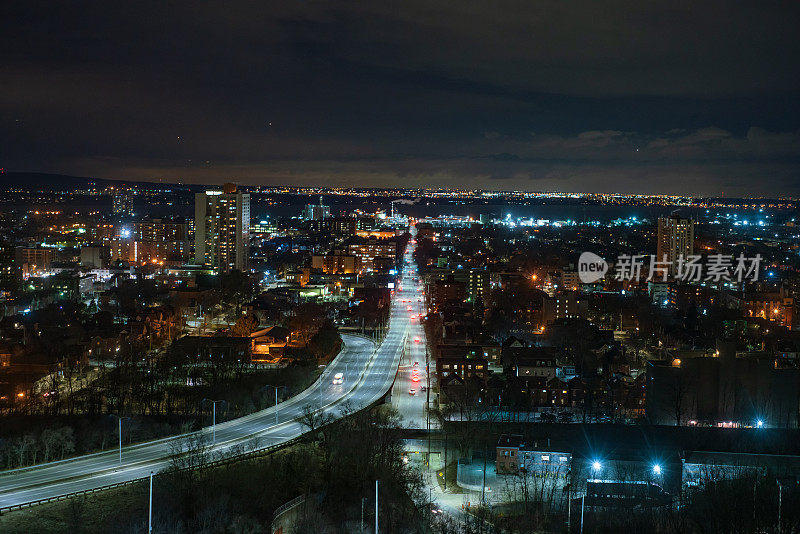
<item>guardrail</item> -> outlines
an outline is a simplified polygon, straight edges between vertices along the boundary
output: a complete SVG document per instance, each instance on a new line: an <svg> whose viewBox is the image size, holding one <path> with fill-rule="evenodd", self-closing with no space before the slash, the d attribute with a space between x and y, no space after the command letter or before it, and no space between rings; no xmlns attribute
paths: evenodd
<svg viewBox="0 0 800 534"><path fill-rule="evenodd" d="M196 469L208 469L222 466L267 455L300 442L307 433L313 431L309 431L287 441L262 448L232 455L205 463L199 466L182 468L178 471ZM41 504L56 502L79 496L92 494L145 481L150 477L146 476L118 483L110 484L90 489L70 492L59 495L17 504L0 507L0 515L4 512L19 510ZM342 419L337 419L314 429L315 433L325 426L335 424ZM354 411L352 415L373 407L375 403L371 403L360 410Z"/></svg>
<svg viewBox="0 0 800 534"><path fill-rule="evenodd" d="M44 498L22 503L0 507L0 513L27 508L40 504L55 502L83 495L88 495L148 480L148 476L80 491L69 492L55 496ZM211 461L200 466L188 467L181 470L196 469L208 469L266 455L299 442L307 432L281 443L254 450L231 455L220 459ZM192 433L164 438L156 441L181 439L205 430L201 430ZM359 410L354 411L353 414L369 409L379 402L380 398L375 401L364 406ZM334 424L341 419L327 423ZM362 379L366 369L361 374ZM322 426L313 430L318 431ZM374 351L370 359L376 354ZM305 391L312 389L313 385ZM322 379L321 375L318 380Z"/></svg>
<svg viewBox="0 0 800 534"><path fill-rule="evenodd" d="M19 510L41 504L60 501L79 496L92 494L145 481L150 477L147 476L84 490L70 492L55 496L44 498L22 503L0 507L0 514L8 511ZM300 441L302 435L281 443L268 446L263 448L236 454L210 461L198 466L182 468L178 471L183 471L193 469L206 469L218 467L266 455L295 444Z"/></svg>
<svg viewBox="0 0 800 534"><path fill-rule="evenodd" d="M286 511L294 507L298 504L302 502L306 499L305 495L301 495L280 506L276 509L273 515L273 521Z"/></svg>
<svg viewBox="0 0 800 534"><path fill-rule="evenodd" d="M277 508L273 514L273 518L271 523L270 532L277 532L278 530L276 523L278 523L279 518L289 511L302 504L306 501L306 495L301 495L291 500Z"/></svg>
<svg viewBox="0 0 800 534"><path fill-rule="evenodd" d="M74 461L79 458L88 458L115 453L116 447L110 448L82 455L49 462L30 465L13 469L0 470L0 477L38 469L49 466L68 463ZM144 442L140 442L127 445L122 449L126 452L134 451L138 448L155 444L178 440L197 435L208 434L212 432L211 427L204 427L197 430L179 434L170 435ZM274 406L216 424L217 428L222 429L225 425L238 422L258 416L262 412L273 409ZM309 386L284 402L300 397L314 390L322 380L323 371L317 379ZM338 357L345 349L345 343L343 342L340 352L334 358ZM359 335L359 337L369 338Z"/></svg>

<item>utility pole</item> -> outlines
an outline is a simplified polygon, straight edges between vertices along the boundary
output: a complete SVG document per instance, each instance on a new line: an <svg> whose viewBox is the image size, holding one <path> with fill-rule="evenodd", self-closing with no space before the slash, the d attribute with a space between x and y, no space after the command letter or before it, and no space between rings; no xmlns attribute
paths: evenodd
<svg viewBox="0 0 800 534"><path fill-rule="evenodd" d="M486 478L487 461L488 451L487 444L484 439L484 448L483 455L484 459L483 466L483 480L481 494L481 504L485 506L485 500Z"/></svg>
<svg viewBox="0 0 800 534"><path fill-rule="evenodd" d="M427 384L426 391L426 424L428 436L428 468L430 472L431 449L430 418L430 374L429 355L427 343L427 338L426 340L425 352L426 356L426 380Z"/></svg>
<svg viewBox="0 0 800 534"><path fill-rule="evenodd" d="M269 387L274 388L275 392L275 423L277 426L278 422L278 393L279 389L284 388L286 388L286 386L277 386L268 384L264 386L260 389L265 389Z"/></svg>
<svg viewBox="0 0 800 534"><path fill-rule="evenodd" d="M568 511L567 520L567 532L571 534L571 490L572 486L571 481L572 483L571 468L567 474L568 479L567 484Z"/></svg>
<svg viewBox="0 0 800 534"><path fill-rule="evenodd" d="M582 496L581 503L581 513L580 530L580 534L583 534L584 520L584 512L585 496Z"/></svg>
<svg viewBox="0 0 800 534"><path fill-rule="evenodd" d="M149 506L148 529L148 534L152 534L153 531L152 522L153 494L153 470L150 473L150 483L149 502Z"/></svg>
<svg viewBox="0 0 800 534"><path fill-rule="evenodd" d="M364 520L365 502L367 499L366 497L362 497L361 502L361 530L362 534L364 533L365 526L364 524Z"/></svg>
<svg viewBox="0 0 800 534"><path fill-rule="evenodd" d="M443 479L443 485L445 491L447 489L446 485L447 467L447 434L444 430L444 420L442 424L445 439L444 454Z"/></svg>
<svg viewBox="0 0 800 534"><path fill-rule="evenodd" d="M567 518L567 532L570 533L571 531L571 499L569 493L569 489L568 492L568 508L567 513L568 511Z"/></svg>
<svg viewBox="0 0 800 534"><path fill-rule="evenodd" d="M216 428L215 430L216 422L216 403L223 403L227 401L223 400L215 400L204 398L202 402L208 401L212 403L212 444L216 444Z"/></svg>
<svg viewBox="0 0 800 534"><path fill-rule="evenodd" d="M131 419L128 417L124 417L114 414L110 414L114 417L117 417L118 421L119 448L119 464L122 465L122 419Z"/></svg>
<svg viewBox="0 0 800 534"><path fill-rule="evenodd" d="M379 492L378 494L379 486L379 482L380 481L376 480L375 489L375 534L379 534Z"/></svg>

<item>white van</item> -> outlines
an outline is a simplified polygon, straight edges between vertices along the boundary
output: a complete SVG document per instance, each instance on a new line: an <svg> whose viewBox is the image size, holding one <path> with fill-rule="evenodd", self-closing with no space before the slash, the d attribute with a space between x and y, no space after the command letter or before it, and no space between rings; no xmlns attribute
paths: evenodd
<svg viewBox="0 0 800 534"><path fill-rule="evenodd" d="M343 384L343 373L335 373L332 383L335 385Z"/></svg>

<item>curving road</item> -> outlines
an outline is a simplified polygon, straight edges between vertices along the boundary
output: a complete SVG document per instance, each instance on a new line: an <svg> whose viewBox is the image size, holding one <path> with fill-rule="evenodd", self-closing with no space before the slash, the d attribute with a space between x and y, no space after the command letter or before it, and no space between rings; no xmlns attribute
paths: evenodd
<svg viewBox="0 0 800 534"><path fill-rule="evenodd" d="M394 382L409 324L409 316L399 291L393 301L388 334L378 349L370 339L343 334L344 349L327 367L317 381L310 388L278 405L276 422L276 406L246 416L216 425L216 442L207 449L213 454L223 454L235 448L263 448L281 443L302 435L309 429L297 420L308 405L332 417L340 417L342 402L356 409L375 403L388 392ZM4 473L0 474L0 511L5 508L146 477L151 471L158 472L169 465L169 458L181 443L179 438L172 437L124 447L121 464L117 449ZM412 269L407 265L403 271L401 284L409 288L414 287ZM344 384L334 385L332 379L335 373L345 373ZM207 427L200 431L211 443L212 429Z"/></svg>

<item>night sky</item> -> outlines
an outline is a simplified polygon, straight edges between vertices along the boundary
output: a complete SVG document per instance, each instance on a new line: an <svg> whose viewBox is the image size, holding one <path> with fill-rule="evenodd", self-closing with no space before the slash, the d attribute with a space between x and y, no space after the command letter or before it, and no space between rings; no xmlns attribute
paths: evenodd
<svg viewBox="0 0 800 534"><path fill-rule="evenodd" d="M106 178L217 183L232 179L242 183L339 186L418 186L609 192L800 196L800 2L531 0L523 2L285 2L3 2L0 13L0 166L10 171L52 172Z"/></svg>

